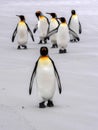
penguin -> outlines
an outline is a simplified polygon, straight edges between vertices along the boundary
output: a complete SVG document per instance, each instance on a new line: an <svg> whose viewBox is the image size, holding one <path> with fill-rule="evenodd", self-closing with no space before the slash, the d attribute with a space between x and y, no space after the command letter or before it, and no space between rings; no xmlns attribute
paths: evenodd
<svg viewBox="0 0 98 130"><path fill-rule="evenodd" d="M27 46L26 46L28 39L28 32L29 32L32 39L34 42L34 38L32 33L28 25L25 21L25 17L22 15L15 15L17 16L21 19L20 20L16 27L16 28L13 33L12 38L12 42L14 42L16 35L17 33L17 40L19 45L18 45L17 49L21 49L22 48L27 49Z"/></svg>
<svg viewBox="0 0 98 130"><path fill-rule="evenodd" d="M56 33L57 33L57 44L59 48L59 53L66 53L67 51L67 49L66 49L68 45L69 39L69 31L66 21L67 20L63 17L59 17L61 18L55 18L60 20L60 22L59 26L55 29L49 32L46 38L51 36Z"/></svg>
<svg viewBox="0 0 98 130"><path fill-rule="evenodd" d="M46 36L49 30L50 23L49 22L48 18L46 16L45 17L41 11L36 11L35 14L38 20L38 24L36 24L35 28L33 30L34 34L38 29L39 34L39 38L40 38L39 44L42 44L44 42L46 45L47 41L48 40L44 39Z"/></svg>
<svg viewBox="0 0 98 130"><path fill-rule="evenodd" d="M42 99L42 100L39 104L39 108L45 108L46 106L51 107L55 106L54 105L53 101L52 101L56 88L56 81L57 83L59 92L61 95L62 90L60 78L54 62L49 56L48 53L48 48L44 46L40 48L40 56L37 61L36 60L35 66L33 70L33 72L31 76L29 90L29 94L31 95L32 90L32 86L35 78L36 76L36 82L40 96Z"/></svg>
<svg viewBox="0 0 98 130"><path fill-rule="evenodd" d="M83 33L82 32L82 29L81 24L79 20L78 15L77 15L75 10L72 10L71 12L71 16L68 23L68 27L72 30L79 36L79 34ZM70 41L73 42L77 42L77 38L76 40L75 37L72 35L70 35Z"/></svg>
<svg viewBox="0 0 98 130"><path fill-rule="evenodd" d="M57 18L56 20L57 16L56 13L45 13L48 14L53 17L51 18L50 22L50 25L49 32L53 30L54 29L56 29L59 25L60 24L58 20ZM50 37L50 38L52 45L51 49L52 48L58 48L57 41L57 34L55 34Z"/></svg>

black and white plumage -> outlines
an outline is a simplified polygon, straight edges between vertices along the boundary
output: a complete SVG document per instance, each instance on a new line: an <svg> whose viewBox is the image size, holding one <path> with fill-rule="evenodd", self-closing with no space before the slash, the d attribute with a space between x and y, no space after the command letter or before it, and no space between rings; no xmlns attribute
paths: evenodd
<svg viewBox="0 0 98 130"><path fill-rule="evenodd" d="M19 45L18 44L18 49L21 49L22 46L25 50L27 47L26 45L28 41L28 32L29 32L32 39L34 41L33 33L31 31L28 25L25 21L25 17L22 15L17 15L20 19L20 21L17 25L13 33L12 38L12 42L14 42L16 35L17 33L17 41Z"/></svg>
<svg viewBox="0 0 98 130"><path fill-rule="evenodd" d="M71 16L69 20L68 25L69 29L75 32L78 36L79 38L79 34L83 33L82 32L82 29L81 24L79 20L78 15L77 15L75 10L72 10L71 12ZM74 36L72 33L70 36L70 41L74 42L78 41Z"/></svg>
<svg viewBox="0 0 98 130"><path fill-rule="evenodd" d="M41 98L42 98L42 102L40 104L39 102L39 107L42 108L46 107L45 104L45 102L47 102L47 106L50 107L52 107L54 105L52 99L54 95L56 87L56 81L58 86L59 92L60 93L62 92L61 81L60 83L60 78L55 65L53 60L48 56L48 48L46 47L41 47L40 52L41 56L38 59L35 64L35 67L34 67L30 82L29 90L29 94L31 94L32 90L33 83L36 76L36 81L39 93Z"/></svg>
<svg viewBox="0 0 98 130"><path fill-rule="evenodd" d="M57 28L59 25L60 24L58 19L56 19L57 17L56 13L45 13L48 14L52 17L50 20L50 25L49 32ZM53 34L50 38L52 44L52 48L57 48L58 47L57 42L57 34L55 34L57 33Z"/></svg>
<svg viewBox="0 0 98 130"><path fill-rule="evenodd" d="M45 36L46 38L48 31L49 33L49 28L50 24L48 18L46 16L45 17L41 11L37 11L35 14L38 20L38 22L35 27L33 31L34 33L38 30L40 40L39 43L40 44L44 43L42 42L47 43L47 40L45 40Z"/></svg>

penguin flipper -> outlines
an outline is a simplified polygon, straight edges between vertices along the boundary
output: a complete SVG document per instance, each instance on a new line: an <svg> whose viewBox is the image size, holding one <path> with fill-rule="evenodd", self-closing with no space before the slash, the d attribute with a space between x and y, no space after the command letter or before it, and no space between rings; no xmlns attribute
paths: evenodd
<svg viewBox="0 0 98 130"><path fill-rule="evenodd" d="M60 78L57 70L53 60L50 58L51 61L53 65L55 73L55 75L57 79L58 88L60 95L62 91L62 88Z"/></svg>
<svg viewBox="0 0 98 130"><path fill-rule="evenodd" d="M54 34L58 32L58 27L55 29L54 29L48 33L46 37L48 38Z"/></svg>
<svg viewBox="0 0 98 130"><path fill-rule="evenodd" d="M36 24L33 30L33 31L35 34L38 29L38 24Z"/></svg>
<svg viewBox="0 0 98 130"><path fill-rule="evenodd" d="M82 29L80 21L79 23L79 34L83 33L82 32Z"/></svg>
<svg viewBox="0 0 98 130"><path fill-rule="evenodd" d="M72 16L71 16L68 23L68 27L70 28L70 24Z"/></svg>
<svg viewBox="0 0 98 130"><path fill-rule="evenodd" d="M76 40L77 38L77 41L80 41L80 39L78 35L77 36L77 32L76 34L72 29L69 28L69 34L73 35Z"/></svg>
<svg viewBox="0 0 98 130"><path fill-rule="evenodd" d="M31 95L32 91L32 87L33 83L36 73L37 66L38 64L38 59L37 61L34 68L33 72L31 76L29 88L29 95Z"/></svg>
<svg viewBox="0 0 98 130"><path fill-rule="evenodd" d="M13 33L12 37L12 41L13 43L17 32L17 29L18 25L17 25Z"/></svg>
<svg viewBox="0 0 98 130"><path fill-rule="evenodd" d="M34 41L33 33L32 32L29 27L27 23L26 24L28 31L29 32L32 39Z"/></svg>

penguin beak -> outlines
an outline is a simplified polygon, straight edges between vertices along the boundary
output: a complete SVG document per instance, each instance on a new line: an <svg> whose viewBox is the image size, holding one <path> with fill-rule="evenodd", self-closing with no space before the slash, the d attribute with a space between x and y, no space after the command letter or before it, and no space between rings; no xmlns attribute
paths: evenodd
<svg viewBox="0 0 98 130"><path fill-rule="evenodd" d="M55 19L59 19L61 18L57 18Z"/></svg>
<svg viewBox="0 0 98 130"><path fill-rule="evenodd" d="M19 17L21 16L17 15L15 16Z"/></svg>
<svg viewBox="0 0 98 130"><path fill-rule="evenodd" d="M16 15L16 16L20 18L20 15Z"/></svg>
<svg viewBox="0 0 98 130"><path fill-rule="evenodd" d="M60 18L55 18L58 19L60 20Z"/></svg>
<svg viewBox="0 0 98 130"><path fill-rule="evenodd" d="M50 15L52 14L50 13L45 13Z"/></svg>

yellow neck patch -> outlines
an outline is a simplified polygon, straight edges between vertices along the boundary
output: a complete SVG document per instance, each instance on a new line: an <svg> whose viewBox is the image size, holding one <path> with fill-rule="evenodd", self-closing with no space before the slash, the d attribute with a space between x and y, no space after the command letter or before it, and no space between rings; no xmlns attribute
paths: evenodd
<svg viewBox="0 0 98 130"><path fill-rule="evenodd" d="M77 15L76 14L71 16L74 18L77 18Z"/></svg>
<svg viewBox="0 0 98 130"><path fill-rule="evenodd" d="M56 19L55 18L51 18L51 22L56 22Z"/></svg>
<svg viewBox="0 0 98 130"><path fill-rule="evenodd" d="M42 62L46 62L49 63L50 61L49 57L47 56L41 56L39 60L39 62L44 63Z"/></svg>
<svg viewBox="0 0 98 130"><path fill-rule="evenodd" d="M41 20L45 19L45 17L43 16L39 16L40 21Z"/></svg>
<svg viewBox="0 0 98 130"><path fill-rule="evenodd" d="M61 23L61 26L66 26L68 25L64 22L65 23Z"/></svg>
<svg viewBox="0 0 98 130"><path fill-rule="evenodd" d="M20 21L19 24L20 25L25 25L25 22L24 21Z"/></svg>

